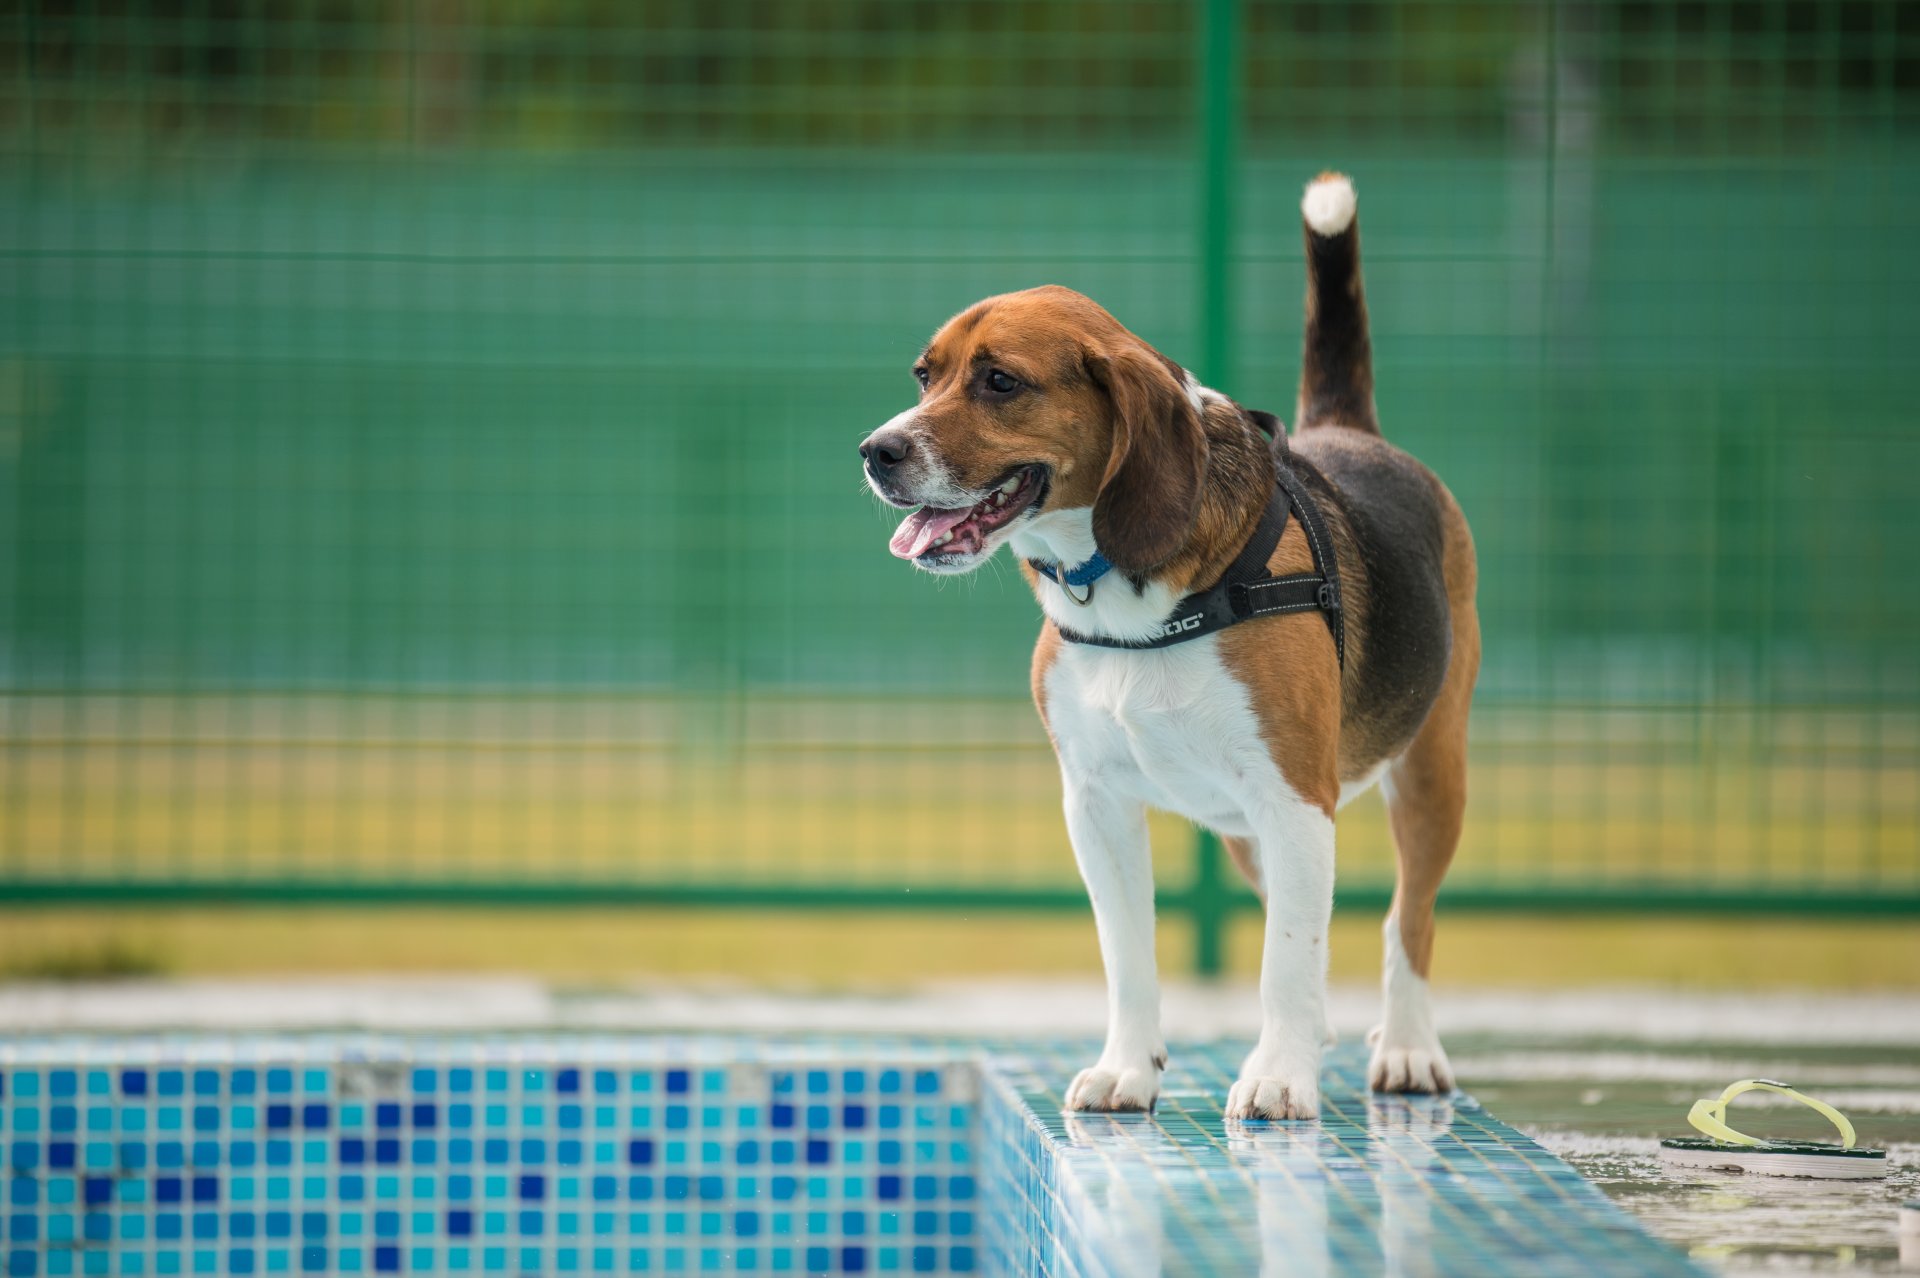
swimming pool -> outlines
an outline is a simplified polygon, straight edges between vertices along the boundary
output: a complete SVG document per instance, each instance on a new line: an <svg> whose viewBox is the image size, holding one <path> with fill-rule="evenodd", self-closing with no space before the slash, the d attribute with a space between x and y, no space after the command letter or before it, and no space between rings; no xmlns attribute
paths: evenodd
<svg viewBox="0 0 1920 1278"><path fill-rule="evenodd" d="M315 1035L265 1038L171 1036L19 1039L0 1049L0 1114L6 1144L3 1249L8 1275L335 1273L1102 1273L1349 1272L1407 1268L1436 1273L1696 1273L1560 1160L1466 1098L1373 1098L1362 1089L1357 1048L1331 1057L1321 1123L1225 1125L1219 1107L1239 1052L1217 1044L1179 1052L1156 1116L1064 1117L1056 1099L1087 1045L927 1039L624 1035L369 1038Z"/></svg>

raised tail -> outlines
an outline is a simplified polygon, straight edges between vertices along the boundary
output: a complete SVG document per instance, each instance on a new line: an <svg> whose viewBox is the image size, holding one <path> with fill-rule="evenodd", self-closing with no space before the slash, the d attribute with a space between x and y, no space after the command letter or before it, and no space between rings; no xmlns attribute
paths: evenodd
<svg viewBox="0 0 1920 1278"><path fill-rule="evenodd" d="M1331 171L1322 173L1307 187L1301 203L1308 270L1302 369L1296 413L1296 429L1341 426L1380 434L1374 402L1369 327L1362 279L1356 195L1349 177Z"/></svg>

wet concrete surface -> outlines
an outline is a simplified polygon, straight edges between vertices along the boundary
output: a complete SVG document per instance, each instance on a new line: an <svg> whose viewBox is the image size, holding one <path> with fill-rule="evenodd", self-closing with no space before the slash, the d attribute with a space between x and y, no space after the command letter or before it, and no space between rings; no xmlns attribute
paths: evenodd
<svg viewBox="0 0 1920 1278"><path fill-rule="evenodd" d="M1542 1042L1505 1035L1458 1038L1451 1047L1461 1082L1493 1111L1564 1158L1663 1238L1727 1274L1901 1272L1897 1213L1902 1202L1920 1198L1920 1046L1837 1044L1650 1043L1619 1038ZM1668 1168L1659 1157L1660 1138L1694 1134L1685 1117L1693 1101L1747 1076L1783 1080L1842 1109L1855 1125L1859 1145L1888 1149L1891 1174L1883 1181L1838 1182ZM1833 1128L1815 1113L1782 1098L1750 1093L1736 1101L1728 1119L1737 1130L1764 1137L1834 1141Z"/></svg>

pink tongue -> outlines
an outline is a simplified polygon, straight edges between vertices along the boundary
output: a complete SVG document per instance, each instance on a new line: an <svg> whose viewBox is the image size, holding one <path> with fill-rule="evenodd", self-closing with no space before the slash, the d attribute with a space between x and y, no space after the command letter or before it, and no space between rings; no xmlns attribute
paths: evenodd
<svg viewBox="0 0 1920 1278"><path fill-rule="evenodd" d="M906 517L890 539L890 551L899 558L911 560L924 553L934 539L963 522L972 514L972 508L945 510L924 508Z"/></svg>

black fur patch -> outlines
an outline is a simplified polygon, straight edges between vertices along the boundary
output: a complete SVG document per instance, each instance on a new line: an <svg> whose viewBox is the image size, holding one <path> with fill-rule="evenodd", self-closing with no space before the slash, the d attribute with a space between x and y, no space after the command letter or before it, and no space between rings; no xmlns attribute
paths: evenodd
<svg viewBox="0 0 1920 1278"><path fill-rule="evenodd" d="M1329 429L1295 437L1292 465L1314 496L1336 504L1345 515L1354 543L1340 550L1361 557L1368 580L1361 663L1355 672L1358 701L1351 709L1359 719L1373 724L1395 753L1418 732L1442 687L1450 656L1452 633L1443 562L1444 549L1441 506L1431 475L1419 462L1374 435Z"/></svg>

